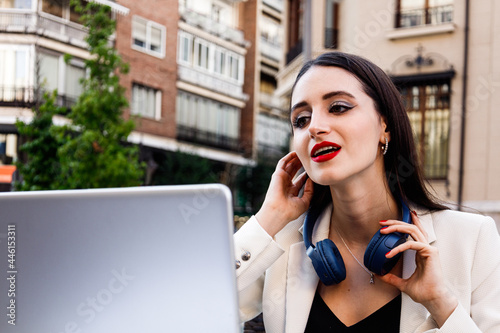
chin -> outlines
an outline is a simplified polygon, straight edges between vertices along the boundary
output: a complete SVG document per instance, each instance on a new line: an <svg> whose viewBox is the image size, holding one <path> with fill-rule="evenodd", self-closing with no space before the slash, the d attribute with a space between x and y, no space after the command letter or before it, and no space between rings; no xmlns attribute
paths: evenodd
<svg viewBox="0 0 500 333"><path fill-rule="evenodd" d="M317 184L325 186L335 185L335 184L340 182L341 180L338 176L334 177L336 176L325 174L317 175L312 175L308 173L309 176L312 181Z"/></svg>

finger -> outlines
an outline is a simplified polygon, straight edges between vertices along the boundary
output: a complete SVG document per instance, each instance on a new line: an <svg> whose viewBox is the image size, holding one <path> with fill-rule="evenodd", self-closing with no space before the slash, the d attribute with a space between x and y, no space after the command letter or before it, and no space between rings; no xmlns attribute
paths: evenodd
<svg viewBox="0 0 500 333"><path fill-rule="evenodd" d="M401 291L404 289L406 282L406 280L399 277L391 273L389 273L387 274L382 276L378 276L378 278L387 283L395 287Z"/></svg>
<svg viewBox="0 0 500 333"><path fill-rule="evenodd" d="M423 226L416 212L412 210L411 213L412 219L412 223L421 231L425 238L426 239L428 239L428 235Z"/></svg>
<svg viewBox="0 0 500 333"><path fill-rule="evenodd" d="M294 158L296 157L296 153L293 151L291 152L290 152L279 160L277 164L277 169L285 169L286 165Z"/></svg>
<svg viewBox="0 0 500 333"><path fill-rule="evenodd" d="M313 182L308 176L305 184L304 191L302 197L303 201L309 206L310 203L313 196L314 186L313 187Z"/></svg>
<svg viewBox="0 0 500 333"><path fill-rule="evenodd" d="M302 164L298 157L296 157L293 159L286 165L285 170L290 177L294 178L298 171L302 168Z"/></svg>
<svg viewBox="0 0 500 333"><path fill-rule="evenodd" d="M426 250L429 245L421 242L413 241L410 240L396 247L390 251L386 254L386 258L391 258L397 255L398 254L410 249L417 251L419 251Z"/></svg>
<svg viewBox="0 0 500 333"><path fill-rule="evenodd" d="M305 171L303 172L295 178L293 182L294 186L300 189L305 183L308 178L308 176L306 172Z"/></svg>
<svg viewBox="0 0 500 333"><path fill-rule="evenodd" d="M393 220L388 220L386 221L380 221L380 224L385 227L380 230L381 234L387 234L397 232L408 234L416 241L422 242L424 243L428 243L427 238L418 227L401 221Z"/></svg>

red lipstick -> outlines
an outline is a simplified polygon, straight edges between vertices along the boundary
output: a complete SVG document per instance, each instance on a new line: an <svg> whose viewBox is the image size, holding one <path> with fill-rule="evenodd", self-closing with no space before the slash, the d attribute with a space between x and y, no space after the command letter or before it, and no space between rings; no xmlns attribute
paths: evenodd
<svg viewBox="0 0 500 333"><path fill-rule="evenodd" d="M312 148L310 156L313 161L319 163L331 160L340 152L341 148L338 144L326 141L317 144Z"/></svg>

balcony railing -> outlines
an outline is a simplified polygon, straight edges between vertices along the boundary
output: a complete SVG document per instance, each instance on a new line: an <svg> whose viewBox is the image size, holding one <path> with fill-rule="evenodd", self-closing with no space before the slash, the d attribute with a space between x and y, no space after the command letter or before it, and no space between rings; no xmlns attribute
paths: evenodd
<svg viewBox="0 0 500 333"><path fill-rule="evenodd" d="M0 86L0 106L12 107L31 108L34 106L36 101L34 89L29 87L10 87Z"/></svg>
<svg viewBox="0 0 500 333"><path fill-rule="evenodd" d="M82 45L87 34L86 29L81 25L41 12L32 12L0 10L0 31L28 33L34 33L74 44Z"/></svg>
<svg viewBox="0 0 500 333"><path fill-rule="evenodd" d="M0 86L0 106L5 107L32 108L36 105L37 99L35 89L32 87L18 87ZM68 110L75 104L78 97L74 96L64 95L61 94L56 97L56 102L55 102L57 106L64 107ZM43 102L42 97L39 97L38 101ZM40 92L40 96L43 96L44 91Z"/></svg>
<svg viewBox="0 0 500 333"><path fill-rule="evenodd" d="M239 138L233 138L223 135L206 131L203 131L195 128L179 125L177 125L177 138L179 141L183 141L221 149L227 150L235 152L242 152L242 148L239 143Z"/></svg>
<svg viewBox="0 0 500 333"><path fill-rule="evenodd" d="M282 0L263 0L263 3L276 10L280 12L283 12L284 10L284 1Z"/></svg>
<svg viewBox="0 0 500 333"><path fill-rule="evenodd" d="M426 25L434 25L438 24L449 23L453 21L453 5L444 5L446 6L441 6L425 8L407 10L403 10L396 14L396 27L400 28L417 26Z"/></svg>
<svg viewBox="0 0 500 333"><path fill-rule="evenodd" d="M302 40L299 40L295 45L290 48L286 55L286 61L287 65L289 63L302 53L303 49Z"/></svg>
<svg viewBox="0 0 500 333"><path fill-rule="evenodd" d="M182 21L183 20L188 24L192 26L198 27L207 32L242 46L246 46L247 42L244 40L244 36L243 31L233 28L227 25L220 22L216 21L211 18L207 16L192 10L185 8L180 8L180 13Z"/></svg>
<svg viewBox="0 0 500 333"><path fill-rule="evenodd" d="M261 42L260 46L262 55L266 56L267 57L276 61L280 61L282 54L282 47L270 41L263 37L261 37Z"/></svg>

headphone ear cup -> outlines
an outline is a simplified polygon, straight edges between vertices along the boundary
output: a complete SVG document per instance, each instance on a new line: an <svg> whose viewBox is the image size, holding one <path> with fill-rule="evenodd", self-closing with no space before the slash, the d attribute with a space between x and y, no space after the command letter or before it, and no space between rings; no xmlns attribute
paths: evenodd
<svg viewBox="0 0 500 333"><path fill-rule="evenodd" d="M402 254L400 253L391 258L386 258L386 254L394 248L403 243L406 242L406 234L394 233L383 235L378 230L377 232L370 241L365 252L364 259L364 265L371 271L379 275L385 275L395 266Z"/></svg>
<svg viewBox="0 0 500 333"><path fill-rule="evenodd" d="M324 239L316 244L316 248L320 256L323 269L319 273L318 269L316 270L322 282L326 285L338 284L346 278L346 272L345 265L343 261L342 257L338 249L331 239Z"/></svg>

